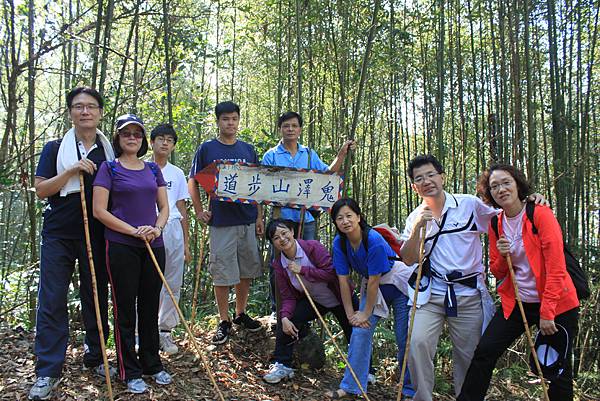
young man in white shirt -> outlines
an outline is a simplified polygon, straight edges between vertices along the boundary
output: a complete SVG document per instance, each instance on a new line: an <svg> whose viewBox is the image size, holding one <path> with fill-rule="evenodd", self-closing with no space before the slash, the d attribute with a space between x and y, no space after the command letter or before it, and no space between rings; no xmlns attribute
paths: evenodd
<svg viewBox="0 0 600 401"><path fill-rule="evenodd" d="M167 184L167 191L169 206L169 219L162 232L165 248L165 268L164 275L176 299L179 300L181 287L183 282L184 262L189 262L191 258L189 248L189 222L185 202L189 197L186 177L181 169L168 162L169 158L175 147L178 138L172 124L160 124L151 131L151 143L154 161L159 165L164 178ZM178 352L178 346L172 341L171 330L179 324L179 317L176 309L164 285L160 296L159 317L158 322L160 334L160 349L168 354L174 354Z"/></svg>

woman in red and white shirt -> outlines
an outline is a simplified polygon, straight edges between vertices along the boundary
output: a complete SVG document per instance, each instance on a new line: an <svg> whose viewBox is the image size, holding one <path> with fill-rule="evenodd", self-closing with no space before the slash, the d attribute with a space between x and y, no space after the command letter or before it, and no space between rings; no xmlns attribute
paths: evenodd
<svg viewBox="0 0 600 401"><path fill-rule="evenodd" d="M566 269L561 229L551 209L545 206L535 205L534 223L538 234L533 233L533 226L526 214L526 197L532 190L523 172L509 165L493 165L479 177L478 192L485 202L502 209L498 217L498 236L490 224L489 230L490 270L499 282L498 293L501 299L501 306L485 331L476 350L464 382L461 393L456 400L483 400L488 389L492 373L497 361L504 352L524 331L522 317L516 302L514 289L505 256L510 255L514 269L518 288L528 323L537 326L543 335L555 335L561 325L567 331L569 340L567 355L563 372L549 384L549 398L554 401L567 401L573 399L572 367L571 357L572 339L577 329L579 303L573 283Z"/></svg>

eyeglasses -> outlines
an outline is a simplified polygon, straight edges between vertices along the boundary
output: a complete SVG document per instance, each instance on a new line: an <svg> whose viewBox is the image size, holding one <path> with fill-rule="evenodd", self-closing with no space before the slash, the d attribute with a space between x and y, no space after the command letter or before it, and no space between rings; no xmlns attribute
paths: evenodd
<svg viewBox="0 0 600 401"><path fill-rule="evenodd" d="M136 131L126 131L122 132L119 132L119 135L124 138L128 138L133 137L137 139L139 139L143 138L144 134L142 132Z"/></svg>
<svg viewBox="0 0 600 401"><path fill-rule="evenodd" d="M162 136L157 136L154 141L157 142L165 143L170 144L174 144L175 142L174 138L171 136L166 137Z"/></svg>
<svg viewBox="0 0 600 401"><path fill-rule="evenodd" d="M496 184L491 185L490 187L490 191L493 192L497 192L501 189L504 188L508 188L514 183L511 181L504 181L504 182Z"/></svg>
<svg viewBox="0 0 600 401"><path fill-rule="evenodd" d="M419 185L423 184L425 181L426 180L431 180L435 177L441 174L437 172L431 172L424 175L418 176L413 178L413 183Z"/></svg>
<svg viewBox="0 0 600 401"><path fill-rule="evenodd" d="M300 128L300 125L296 123L292 123L288 124L284 123L285 124L282 124L280 128L281 130L290 129L295 129Z"/></svg>
<svg viewBox="0 0 600 401"><path fill-rule="evenodd" d="M80 112L85 110L86 108L88 111L92 111L92 112L97 110L100 109L100 106L95 104L75 104L71 106L71 109Z"/></svg>

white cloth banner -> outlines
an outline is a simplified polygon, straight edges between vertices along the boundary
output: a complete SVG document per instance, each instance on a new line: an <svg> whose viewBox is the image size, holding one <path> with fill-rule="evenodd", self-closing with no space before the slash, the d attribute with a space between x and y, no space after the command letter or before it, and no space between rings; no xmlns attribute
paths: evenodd
<svg viewBox="0 0 600 401"><path fill-rule="evenodd" d="M217 162L216 187L216 196L218 200L246 203L257 203L317 210L328 210L341 196L344 178L336 173L313 170L258 165L238 162Z"/></svg>

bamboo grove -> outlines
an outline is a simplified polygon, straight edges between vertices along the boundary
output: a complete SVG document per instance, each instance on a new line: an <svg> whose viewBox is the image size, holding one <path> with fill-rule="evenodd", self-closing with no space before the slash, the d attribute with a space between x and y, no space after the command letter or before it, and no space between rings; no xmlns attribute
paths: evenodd
<svg viewBox="0 0 600 401"><path fill-rule="evenodd" d="M449 191L474 193L476 176L493 161L510 162L524 169L537 191L549 197L568 242L592 277L599 277L600 178L599 171L600 79L598 33L599 2L590 0L430 0L268 0L262 1L122 0L2 0L0 30L1 68L0 197L0 275L0 311L3 320L32 326L35 316L36 271L42 205L31 190L35 166L43 143L62 135L70 125L65 108L65 91L79 84L95 86L106 98L102 131L111 133L115 116L129 111L141 115L149 126L172 121L180 136L175 162L187 171L197 144L215 134L212 109L218 101L230 99L242 105L241 137L256 146L259 155L277 142L276 117L284 110L298 110L306 119L302 142L318 150L324 160L331 160L345 138L354 137L360 145L347 164L346 175L349 192L365 206L370 223L386 222L399 228L417 202L404 172L409 159L419 153L432 152L446 165ZM579 370L598 370L598 291L581 310L581 330L578 342ZM327 218L321 218L321 237L331 240L331 228ZM193 235L198 253L201 229L196 223Z"/></svg>

